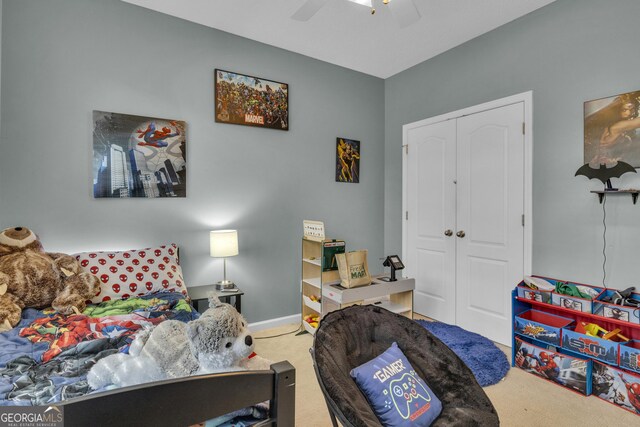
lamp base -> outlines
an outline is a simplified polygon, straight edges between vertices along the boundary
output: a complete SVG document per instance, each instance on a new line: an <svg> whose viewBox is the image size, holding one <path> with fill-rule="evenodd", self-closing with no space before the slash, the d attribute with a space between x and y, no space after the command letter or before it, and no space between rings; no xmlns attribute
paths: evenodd
<svg viewBox="0 0 640 427"><path fill-rule="evenodd" d="M216 283L215 286L217 290L228 289L235 288L235 284L233 281L227 280L223 280Z"/></svg>

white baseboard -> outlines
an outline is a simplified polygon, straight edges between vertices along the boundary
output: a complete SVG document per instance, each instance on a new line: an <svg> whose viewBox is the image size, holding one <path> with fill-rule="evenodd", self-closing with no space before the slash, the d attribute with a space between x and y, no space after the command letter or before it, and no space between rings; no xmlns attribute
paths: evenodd
<svg viewBox="0 0 640 427"><path fill-rule="evenodd" d="M249 323L248 327L250 331L254 333L264 330L269 329L280 326L290 324L300 323L301 319L301 314L299 313L283 317L256 322L252 323Z"/></svg>

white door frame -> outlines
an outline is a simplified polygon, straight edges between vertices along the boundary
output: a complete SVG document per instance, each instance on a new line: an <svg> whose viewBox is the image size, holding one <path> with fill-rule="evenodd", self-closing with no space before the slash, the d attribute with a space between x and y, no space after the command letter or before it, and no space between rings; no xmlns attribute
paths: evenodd
<svg viewBox="0 0 640 427"><path fill-rule="evenodd" d="M532 180L533 144L533 91L528 91L522 93L481 104L403 125L402 150L403 148L402 173L402 257L406 258L407 250L408 232L406 219L407 205L407 158L406 151L408 131L412 129L481 112L522 102L524 106L524 121L525 125L524 140L524 213L525 217L524 224L524 275L531 275L532 269Z"/></svg>

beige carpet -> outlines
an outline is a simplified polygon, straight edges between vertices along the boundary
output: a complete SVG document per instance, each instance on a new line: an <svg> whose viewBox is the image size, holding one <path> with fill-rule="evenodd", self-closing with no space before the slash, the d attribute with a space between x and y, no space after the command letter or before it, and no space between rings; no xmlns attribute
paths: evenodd
<svg viewBox="0 0 640 427"><path fill-rule="evenodd" d="M527 373L516 368L512 368L504 379L498 384L484 388L498 412L502 426L532 427L549 426L578 426L582 427L625 426L640 425L640 417L599 399L593 396L585 397ZM315 377L309 352L313 337L308 334L298 336L291 334L279 337L257 340L256 353L273 361L288 360L296 369L296 425L307 427L331 426L327 408ZM297 325L289 325L253 334L257 337L264 337L294 330ZM510 348L500 347L504 351L510 356Z"/></svg>

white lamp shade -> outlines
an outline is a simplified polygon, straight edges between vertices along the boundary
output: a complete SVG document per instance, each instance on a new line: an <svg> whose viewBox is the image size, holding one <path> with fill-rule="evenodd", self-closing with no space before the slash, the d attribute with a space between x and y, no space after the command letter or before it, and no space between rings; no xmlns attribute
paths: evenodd
<svg viewBox="0 0 640 427"><path fill-rule="evenodd" d="M229 257L238 255L238 247L237 230L219 230L210 232L210 257Z"/></svg>

